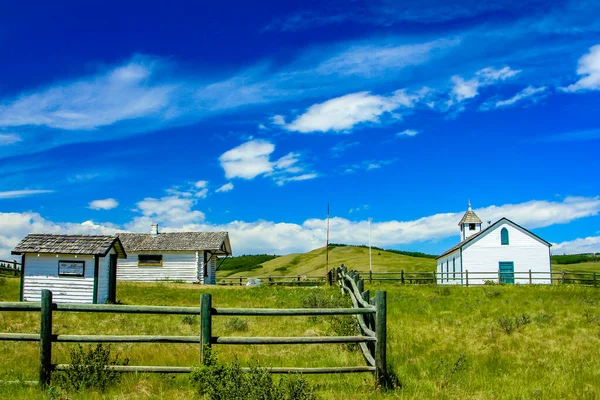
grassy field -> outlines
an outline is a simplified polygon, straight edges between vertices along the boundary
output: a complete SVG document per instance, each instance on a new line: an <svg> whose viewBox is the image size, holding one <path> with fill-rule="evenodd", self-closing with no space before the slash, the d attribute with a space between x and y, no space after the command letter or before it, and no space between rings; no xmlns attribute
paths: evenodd
<svg viewBox="0 0 600 400"><path fill-rule="evenodd" d="M231 277L241 276L248 277L273 275L271 276L302 275L325 275L325 247L305 253L285 255L263 263L263 267L250 271L246 271L229 275L230 271L224 274ZM434 271L436 264L435 259L415 257L408 256L385 251L372 250L373 271L399 271L403 269L407 271ZM369 266L369 248L346 246L344 247L334 247L329 249L329 267L336 267L343 264L355 269L366 270ZM224 276L218 273L218 277Z"/></svg>
<svg viewBox="0 0 600 400"><path fill-rule="evenodd" d="M374 392L370 374L335 376L312 376L308 379L315 384L321 399L375 399L392 398L423 399L600 399L600 290L573 285L449 287L373 284L369 290L388 290L388 357L402 384L401 390L386 393ZM119 283L118 299L126 304L175 305L196 306L201 292L211 292L215 307L301 307L305 298L317 293L335 297L337 290L333 288L237 287L206 288L201 286L171 283ZM178 316L145 316L73 313L56 313L54 320L56 333L71 333L196 335L199 331L197 320L190 321ZM346 349L341 345L311 345L307 346L215 346L222 360L232 360L237 356L243 365L253 359L265 366L330 366L363 364L360 354ZM214 317L215 335L264 336L331 335L327 317L312 320L308 317L246 317L247 330L239 331L240 321L231 322L234 317ZM191 398L194 394L184 376L127 374L121 383L104 394L91 392L69 395L70 399L89 398L137 399L142 398ZM198 362L199 352L196 345L132 344L112 347L131 360L131 365L192 365ZM36 343L0 342L0 380L36 379L39 349ZM0 332L36 332L39 325L38 313L0 313ZM0 398L44 399L35 388L10 385L0 387ZM0 286L0 301L15 301L18 297L18 279L6 278ZM68 362L68 344L56 344L53 362Z"/></svg>

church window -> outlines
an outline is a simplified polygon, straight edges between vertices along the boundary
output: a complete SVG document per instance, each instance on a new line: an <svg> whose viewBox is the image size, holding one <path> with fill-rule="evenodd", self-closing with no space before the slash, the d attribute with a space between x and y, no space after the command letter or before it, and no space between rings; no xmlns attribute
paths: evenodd
<svg viewBox="0 0 600 400"><path fill-rule="evenodd" d="M509 234L507 229L506 228L502 228L501 233L501 245L509 245Z"/></svg>
<svg viewBox="0 0 600 400"><path fill-rule="evenodd" d="M476 228L476 224L474 223L470 223L469 225L469 229L470 231L474 231Z"/></svg>

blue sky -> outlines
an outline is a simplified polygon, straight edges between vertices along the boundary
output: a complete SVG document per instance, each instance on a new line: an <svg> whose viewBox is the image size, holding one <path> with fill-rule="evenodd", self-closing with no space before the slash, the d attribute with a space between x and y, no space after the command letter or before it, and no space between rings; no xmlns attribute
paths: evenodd
<svg viewBox="0 0 600 400"><path fill-rule="evenodd" d="M400 2L381 0L364 2L182 2L175 5L147 2L71 2L3 5L0 11L0 170L0 256L5 258L20 239L29 232L112 233L119 231L147 232L151 222L158 222L162 230L229 230L235 253L304 251L324 245L327 202L332 203L331 241L364 245L368 241L368 217L375 246L439 253L459 240L457 223L470 200L484 222L506 216L555 244L554 253L600 251L600 189L596 156L600 147L600 127L597 116L600 97L600 4L594 1L444 2L437 0Z"/></svg>

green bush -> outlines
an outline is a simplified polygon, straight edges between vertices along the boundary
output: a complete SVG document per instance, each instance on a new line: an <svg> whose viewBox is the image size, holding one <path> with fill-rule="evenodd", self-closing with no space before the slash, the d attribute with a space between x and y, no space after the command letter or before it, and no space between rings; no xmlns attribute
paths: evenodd
<svg viewBox="0 0 600 400"><path fill-rule="evenodd" d="M284 375L276 381L266 369L253 365L248 372L244 372L237 361L227 364L219 363L216 356L210 350L206 348L206 364L193 369L190 375L190 380L197 390L199 395L208 400L315 400L316 396L313 387L300 375Z"/></svg>
<svg viewBox="0 0 600 400"><path fill-rule="evenodd" d="M225 328L236 332L244 332L248 330L248 324L247 320L237 317L232 317L226 321L225 324Z"/></svg>
<svg viewBox="0 0 600 400"><path fill-rule="evenodd" d="M186 315L182 317L182 323L188 325L195 325L199 323L198 320L198 318L194 315Z"/></svg>
<svg viewBox="0 0 600 400"><path fill-rule="evenodd" d="M111 347L98 344L94 347L92 346L85 348L80 345L70 351L70 364L68 369L57 373L55 377L58 386L68 391L79 391L87 389L96 389L102 391L106 389L108 385L114 385L120 381L120 373L107 368L113 365L126 365L130 362L128 358L120 360L118 355L111 357Z"/></svg>

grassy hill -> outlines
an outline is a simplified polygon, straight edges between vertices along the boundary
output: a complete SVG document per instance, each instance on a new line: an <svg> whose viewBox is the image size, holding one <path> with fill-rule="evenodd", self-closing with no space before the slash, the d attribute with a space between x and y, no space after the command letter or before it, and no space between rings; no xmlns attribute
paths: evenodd
<svg viewBox="0 0 600 400"><path fill-rule="evenodd" d="M232 273L232 271L219 271L218 277L228 276L232 277L241 276L247 277L271 275L275 276L298 275L324 275L325 269L326 248L322 247L306 253L285 255L265 262L259 268ZM436 264L435 259L422 257L415 257L384 250L372 250L372 257L373 271L434 271ZM329 264L330 268L336 267L343 264L350 268L362 271L369 271L369 251L367 247L344 246L337 246L329 248Z"/></svg>

